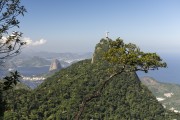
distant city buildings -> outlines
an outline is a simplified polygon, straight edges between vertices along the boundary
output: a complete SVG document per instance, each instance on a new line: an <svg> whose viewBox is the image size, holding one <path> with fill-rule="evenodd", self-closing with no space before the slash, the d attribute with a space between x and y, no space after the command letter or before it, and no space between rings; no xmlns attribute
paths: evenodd
<svg viewBox="0 0 180 120"><path fill-rule="evenodd" d="M45 80L45 78L43 77L27 77L23 76L22 79L25 80L36 81L41 80Z"/></svg>

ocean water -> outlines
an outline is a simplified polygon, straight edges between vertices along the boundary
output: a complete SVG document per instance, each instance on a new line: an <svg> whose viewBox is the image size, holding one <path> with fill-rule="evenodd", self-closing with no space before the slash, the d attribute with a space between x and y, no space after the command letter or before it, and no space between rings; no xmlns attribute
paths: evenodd
<svg viewBox="0 0 180 120"><path fill-rule="evenodd" d="M25 67L18 67L17 69L20 74L24 76L29 76L38 75L46 73L48 73L49 69L49 66L45 66L41 67L27 67L29 68Z"/></svg>
<svg viewBox="0 0 180 120"><path fill-rule="evenodd" d="M169 83L173 83L180 84L180 55L176 54L163 54L161 55L160 55L165 62L166 62L168 67L166 68L161 68L158 70L150 71L147 73L141 72L137 72L137 73L139 77L148 76L152 77L158 81L163 82Z"/></svg>
<svg viewBox="0 0 180 120"><path fill-rule="evenodd" d="M41 76L43 74L48 73L49 69L49 66L45 66L41 67L27 67L29 68L24 67L20 67L17 69L20 74L27 77L28 75L28 77L37 76ZM43 82L43 80L35 80L37 81L26 80L22 79L21 82L25 84L31 88L32 89L34 89L35 88Z"/></svg>

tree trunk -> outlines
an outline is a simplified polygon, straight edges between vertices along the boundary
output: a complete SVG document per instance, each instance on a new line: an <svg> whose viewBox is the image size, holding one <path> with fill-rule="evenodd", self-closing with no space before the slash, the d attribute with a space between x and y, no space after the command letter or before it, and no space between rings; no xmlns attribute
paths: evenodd
<svg viewBox="0 0 180 120"><path fill-rule="evenodd" d="M84 98L82 102L79 106L79 110L76 114L75 116L75 120L80 120L80 118L88 102L89 102L93 99L100 97L104 88L111 82L111 79L120 74L124 71L122 69L120 72L112 74L109 78L102 82L102 85L98 88L100 89L96 90L93 94L88 95Z"/></svg>

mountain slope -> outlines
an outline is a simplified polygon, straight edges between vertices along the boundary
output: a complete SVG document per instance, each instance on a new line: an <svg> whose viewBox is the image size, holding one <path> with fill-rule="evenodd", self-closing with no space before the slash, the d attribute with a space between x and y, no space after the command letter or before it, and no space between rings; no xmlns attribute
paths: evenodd
<svg viewBox="0 0 180 120"><path fill-rule="evenodd" d="M141 78L142 83L146 85L152 92L157 98L159 101L160 102L164 105L165 108L166 106L166 109L169 109L176 112L180 112L180 92L179 94L180 89L180 85L175 84L165 83L159 82L154 79L150 77L145 77Z"/></svg>
<svg viewBox="0 0 180 120"><path fill-rule="evenodd" d="M18 114L22 118L34 119L72 119L76 113L81 102L83 97L88 94L95 90L99 85L99 81L103 81L107 76L106 71L108 68L107 64L106 66L101 64L97 65L93 64L92 65L90 60L84 60L58 72L54 76L50 77L36 89L31 93L26 96L30 97L24 97L21 102L22 104L18 106ZM163 107L146 87L142 85L136 74L132 73L126 73L116 77L106 88L103 93L101 97L90 102L85 109L85 111L82 116L82 119L135 119L133 120L142 119L148 119L146 120L155 119L165 119L176 118L174 113L167 113ZM29 110L27 111L23 110Z"/></svg>
<svg viewBox="0 0 180 120"><path fill-rule="evenodd" d="M37 57L39 56L35 56L30 59L22 61L16 65L20 65L22 67L37 67L47 65L51 64L50 63L50 62L43 58Z"/></svg>
<svg viewBox="0 0 180 120"><path fill-rule="evenodd" d="M41 120L70 120L74 119L79 109L84 98L93 94L94 95L99 87L112 75L108 72L113 66L106 62L102 61L103 56L105 51L109 50L109 43L107 39L102 39L97 45L92 60L84 60L77 63L73 64L69 67L57 72L52 76L47 78L43 83L34 90L26 95L21 97L22 98L20 102L21 104L16 105L17 109L14 113L9 111L6 112L5 116L12 116L13 113L16 119ZM165 110L162 106L148 89L148 88L141 84L141 82L137 76L135 72L127 73L124 72L111 78L109 84L107 81L106 87L103 87L103 91L101 95L94 99L88 102L87 103L83 112L81 119L86 120L94 119L103 120L167 120L176 119L180 118L179 114L172 113Z"/></svg>

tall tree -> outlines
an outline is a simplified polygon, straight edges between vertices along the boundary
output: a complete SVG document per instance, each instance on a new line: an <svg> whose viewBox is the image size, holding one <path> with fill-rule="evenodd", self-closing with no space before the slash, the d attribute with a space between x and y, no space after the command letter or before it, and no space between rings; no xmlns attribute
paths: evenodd
<svg viewBox="0 0 180 120"><path fill-rule="evenodd" d="M146 73L150 70L155 70L161 67L165 67L167 66L165 62L163 62L161 58L155 53L146 53L140 50L136 45L131 43L127 44L124 43L122 39L119 38L114 41L108 38L103 42L108 43L108 48L103 54L103 55L102 61L99 62L104 62L110 64L111 68L109 68L109 70L107 74L109 74L109 77L102 82L98 88L98 89L89 94L84 97L80 105L79 106L79 110L76 114L74 119L79 120L85 108L88 103L89 102L94 99L100 97L103 91L108 84L112 81L114 77L125 72L130 72L143 71Z"/></svg>
<svg viewBox="0 0 180 120"><path fill-rule="evenodd" d="M5 106L5 101L3 101L2 96L2 91L3 87L2 89L3 84L1 82L0 84L0 119L4 119L2 117L4 116Z"/></svg>
<svg viewBox="0 0 180 120"><path fill-rule="evenodd" d="M20 38L22 35L22 33L15 31L9 34L11 28L16 27L20 28L19 27L19 23L18 16L24 16L24 14L26 11L26 9L21 4L20 0L1 0L0 3L0 65L6 59L9 57L15 56L15 55L19 54L21 49L24 44L25 46L25 42L20 39Z"/></svg>
<svg viewBox="0 0 180 120"><path fill-rule="evenodd" d="M23 17L26 10L20 3L20 0L1 0L0 3L0 57L1 63L5 58L10 57L11 57L20 53L21 47L26 43L19 39L22 35L22 33L15 31L9 34L9 30L14 27L18 27L19 29L19 23L18 16L22 15Z"/></svg>
<svg viewBox="0 0 180 120"><path fill-rule="evenodd" d="M23 33L15 31L11 33L9 33L12 28L17 27L19 28L19 23L18 16L24 16L24 14L26 11L26 9L21 5L21 1L19 0L0 0L0 64L5 61L6 58L12 57L20 53L20 51L23 45L26 43L19 38L23 35L21 34ZM11 88L12 85L16 83L19 77L19 75L16 70L16 72L10 74L12 75L8 77L5 77L6 82L3 83L5 84L0 84L0 87L6 89ZM4 103L2 99L2 92L0 88L0 90L0 104L1 110L0 119L3 114ZM1 86L5 85L4 86L4 87Z"/></svg>

